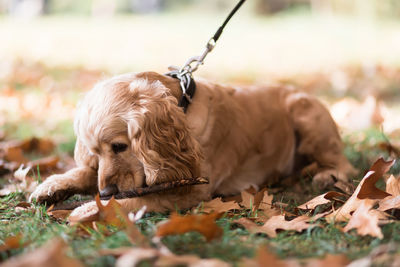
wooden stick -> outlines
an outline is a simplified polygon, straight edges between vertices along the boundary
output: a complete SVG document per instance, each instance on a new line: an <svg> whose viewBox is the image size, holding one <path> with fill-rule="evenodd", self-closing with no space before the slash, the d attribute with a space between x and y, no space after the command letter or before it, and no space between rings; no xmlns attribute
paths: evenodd
<svg viewBox="0 0 400 267"><path fill-rule="evenodd" d="M116 199L121 199L141 197L142 196L155 193L160 193L181 187L186 186L205 184L209 184L209 179L204 177L198 177L196 178L184 179L176 181L167 182L147 187L143 187L134 189L129 191L120 192L113 197ZM112 195L109 196L101 197L101 200L107 200L111 199Z"/></svg>

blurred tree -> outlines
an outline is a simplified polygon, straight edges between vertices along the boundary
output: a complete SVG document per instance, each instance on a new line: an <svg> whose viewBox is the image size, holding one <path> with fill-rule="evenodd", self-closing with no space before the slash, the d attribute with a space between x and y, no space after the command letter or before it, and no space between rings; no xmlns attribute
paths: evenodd
<svg viewBox="0 0 400 267"><path fill-rule="evenodd" d="M130 0L130 7L133 12L140 13L151 13L158 12L162 11L165 7L167 1L163 0Z"/></svg>
<svg viewBox="0 0 400 267"><path fill-rule="evenodd" d="M45 6L48 2L44 0L8 0L10 1L5 1L6 6L7 4L8 13L13 16L29 18L31 17L35 17L43 14L46 9Z"/></svg>

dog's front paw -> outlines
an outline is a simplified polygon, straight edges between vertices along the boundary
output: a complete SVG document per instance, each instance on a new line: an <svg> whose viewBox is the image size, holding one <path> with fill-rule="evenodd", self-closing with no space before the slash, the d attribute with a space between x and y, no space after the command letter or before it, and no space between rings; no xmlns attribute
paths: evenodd
<svg viewBox="0 0 400 267"><path fill-rule="evenodd" d="M48 179L38 186L30 196L29 198L29 202L31 202L35 200L39 203L45 203L45 202L49 205L64 200L69 196L71 195L69 190L61 183L55 179L50 179L51 177L48 178Z"/></svg>
<svg viewBox="0 0 400 267"><path fill-rule="evenodd" d="M68 221L72 224L74 224L78 222L90 221L95 216L96 216L99 211L97 204L94 200L84 204L74 209L71 213L68 218Z"/></svg>
<svg viewBox="0 0 400 267"><path fill-rule="evenodd" d="M334 184L337 173L337 171L333 169L329 169L320 172L315 175L312 182L314 188L316 188L320 190L326 189L328 187L333 185Z"/></svg>

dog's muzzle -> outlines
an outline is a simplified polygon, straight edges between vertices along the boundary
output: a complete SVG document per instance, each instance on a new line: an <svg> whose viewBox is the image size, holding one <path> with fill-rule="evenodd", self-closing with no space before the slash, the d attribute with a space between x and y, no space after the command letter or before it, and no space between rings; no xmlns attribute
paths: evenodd
<svg viewBox="0 0 400 267"><path fill-rule="evenodd" d="M100 191L100 197L106 197L114 195L118 193L119 193L119 191L117 185L113 184L109 185L107 185L104 189Z"/></svg>

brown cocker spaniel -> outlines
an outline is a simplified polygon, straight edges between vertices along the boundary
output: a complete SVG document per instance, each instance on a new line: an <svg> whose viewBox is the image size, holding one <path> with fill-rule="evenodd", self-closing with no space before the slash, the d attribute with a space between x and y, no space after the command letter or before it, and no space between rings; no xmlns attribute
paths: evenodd
<svg viewBox="0 0 400 267"><path fill-rule="evenodd" d="M125 210L134 210L146 205L148 211L161 211L192 207L204 200L208 200L214 195L229 195L236 194L251 186L256 188L277 176L281 177L293 173L299 155L307 158L318 167L312 182L317 186L325 186L333 182L332 176L345 181L355 171L342 153L343 147L336 125L326 108L314 97L287 87L251 87L245 88L226 86L196 79L197 91L186 113L177 105L182 93L177 79L151 72L144 73L121 75L99 83L88 92L79 106L74 124L77 141L75 149L75 159L77 167L65 173L51 176L38 186L29 199L49 203L62 200L76 193L100 193L106 195L183 178L196 177L209 177L211 184L191 186L172 191L119 201ZM73 212L85 212L97 209L93 203L88 203Z"/></svg>

